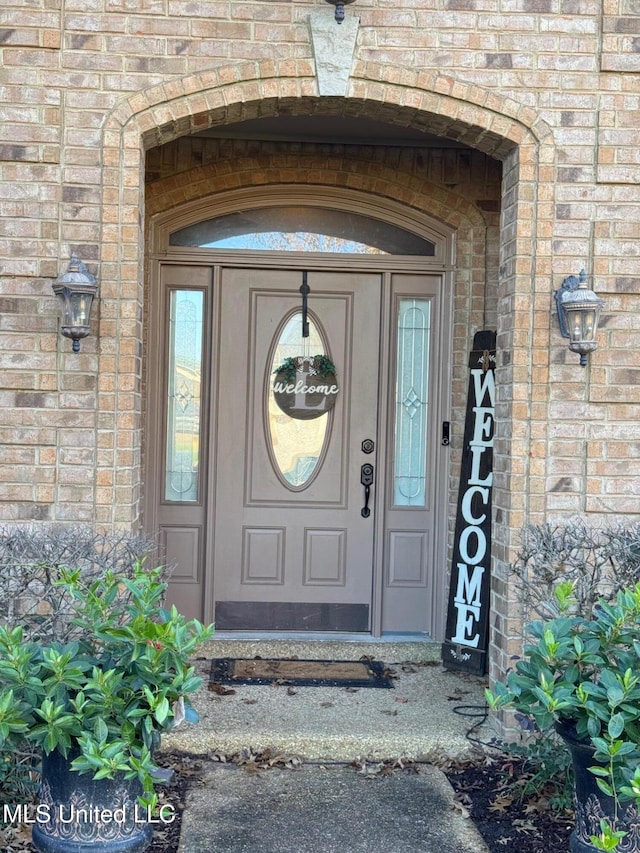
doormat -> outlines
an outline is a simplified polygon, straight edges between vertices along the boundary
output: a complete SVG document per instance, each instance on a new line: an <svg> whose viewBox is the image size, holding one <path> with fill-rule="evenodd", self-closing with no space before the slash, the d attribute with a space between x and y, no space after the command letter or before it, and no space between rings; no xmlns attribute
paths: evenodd
<svg viewBox="0 0 640 853"><path fill-rule="evenodd" d="M306 660L288 659L249 659L223 658L212 660L210 683L258 685L275 684L299 686L328 686L349 687L392 688L393 684L384 663L369 660L357 661Z"/></svg>

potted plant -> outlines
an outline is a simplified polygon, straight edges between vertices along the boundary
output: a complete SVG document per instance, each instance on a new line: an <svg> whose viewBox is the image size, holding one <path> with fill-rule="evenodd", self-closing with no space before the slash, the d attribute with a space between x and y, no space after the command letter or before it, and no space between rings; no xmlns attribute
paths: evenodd
<svg viewBox="0 0 640 853"><path fill-rule="evenodd" d="M628 853L640 851L640 689L640 586L619 590L613 600L600 599L589 615L573 613L572 583L564 581L554 588L559 615L527 625L524 654L504 683L497 683L493 692L487 690L487 701L494 710L511 707L533 719L541 731L554 727L570 749L575 773L575 795L576 821L570 844L572 853L621 849Z"/></svg>
<svg viewBox="0 0 640 853"><path fill-rule="evenodd" d="M158 801L153 786L162 776L153 756L162 732L184 719L196 721L197 716L184 698L201 685L188 661L197 646L211 636L213 630L195 620L187 621L174 607L167 611L161 606L166 589L161 569L146 570L139 561L131 573L107 570L102 576L85 578L80 570L60 569L57 585L62 589L69 611L66 615L71 632L64 642L41 643L24 640L22 627L0 627L0 750L17 748L25 741L39 745L43 754L41 783L33 830L33 846L43 853L77 853L81 851L117 851L136 853L148 847L152 833L152 817Z"/></svg>

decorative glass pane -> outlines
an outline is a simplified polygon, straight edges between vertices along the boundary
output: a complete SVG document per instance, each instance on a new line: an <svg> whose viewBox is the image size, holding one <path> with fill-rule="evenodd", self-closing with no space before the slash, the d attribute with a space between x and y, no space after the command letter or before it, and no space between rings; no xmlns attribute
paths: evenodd
<svg viewBox="0 0 640 853"><path fill-rule="evenodd" d="M277 206L244 211L225 215L189 226L170 234L170 245L223 249L239 249L328 253L413 255L435 256L435 244L411 232L378 219L345 211L304 206Z"/></svg>
<svg viewBox="0 0 640 853"><path fill-rule="evenodd" d="M394 506L426 506L426 480L427 472L426 457L427 441L429 350L430 318L430 302L426 299L404 298L399 302L396 390L394 477Z"/></svg>
<svg viewBox="0 0 640 853"><path fill-rule="evenodd" d="M280 408L276 401L274 391L274 374L287 358L295 359L306 354L314 356L325 353L325 346L316 323L309 315L309 338L302 338L302 312L291 316L280 333L274 347L267 384L268 416L272 456L279 474L289 484L297 490L310 483L322 457L328 435L328 412L312 419L293 418Z"/></svg>
<svg viewBox="0 0 640 853"><path fill-rule="evenodd" d="M168 409L167 423L165 500L182 502L197 501L199 494L199 463L201 420L201 395L204 295L202 291L188 290L173 290L170 295L169 330Z"/></svg>

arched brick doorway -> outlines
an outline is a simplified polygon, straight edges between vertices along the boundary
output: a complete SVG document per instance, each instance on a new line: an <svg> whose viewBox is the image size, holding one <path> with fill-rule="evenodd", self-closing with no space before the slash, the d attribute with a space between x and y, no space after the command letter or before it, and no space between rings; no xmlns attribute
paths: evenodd
<svg viewBox="0 0 640 853"><path fill-rule="evenodd" d="M506 355L498 365L498 382L504 390L500 396L495 460L499 475L496 481L496 566L498 570L495 604L500 613L508 614L508 597L500 583L500 567L506 564L512 532L518 530L531 497L527 466L512 466L512 459L528 459L531 439L527 419L522 417L522 401L530 400L529 373L521 358L540 365L547 356L544 336L514 361L510 355L524 333L529 335L534 321L532 297L538 287L548 293L550 270L542 254L532 257L531 240L544 235L547 206L552 197L550 167L555 155L546 126L531 110L492 93L439 74L363 65L352 79L347 97L331 102L333 114L368 115L392 123L427 129L446 138L453 138L503 161L500 252L501 277L496 296L501 308L497 313L498 346ZM121 329L116 346L120 353L134 352L137 340L141 340L143 261L139 214L142 196L140 152L216 124L226 124L267 114L278 115L283 111L303 115L327 106L316 96L315 80L301 68L249 63L238 67L222 69L137 94L115 112L105 130L105 160L114 167L105 180L105 220L102 267L119 307L115 324ZM134 432L142 427L142 387L133 376L133 388L116 396L116 407L131 413L128 423ZM122 489L123 502L117 511L121 521L138 519L140 470L134 458L130 487ZM484 290L481 309L473 298L466 308L468 329L487 308ZM396 187L402 201L412 196L413 186ZM502 626L494 638L506 654ZM175 202L182 201L183 187L174 186ZM460 211L454 204L448 215L456 217ZM464 356L454 349L454 385L456 359ZM447 207L445 197L434 195Z"/></svg>

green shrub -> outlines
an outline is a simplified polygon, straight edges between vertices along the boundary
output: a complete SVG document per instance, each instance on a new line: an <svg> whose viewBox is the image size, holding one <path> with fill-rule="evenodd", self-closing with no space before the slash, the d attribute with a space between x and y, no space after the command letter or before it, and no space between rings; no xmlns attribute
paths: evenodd
<svg viewBox="0 0 640 853"><path fill-rule="evenodd" d="M198 719L184 698L198 689L201 683L189 661L197 646L211 636L212 630L195 620L187 621L174 607L167 611L161 607L166 585L161 581L161 569L145 570L138 563L132 576L107 570L103 577L85 578L79 570L61 569L56 585L62 589L69 604L69 622L79 633L68 642L46 644L25 640L22 628L0 627L0 749L14 751L26 740L48 754L55 750L72 759L71 767L81 773L90 772L97 778L113 778L118 773L140 780L147 802L154 803L153 786L159 772L152 756L163 732L182 719Z"/></svg>
<svg viewBox="0 0 640 853"><path fill-rule="evenodd" d="M536 679L543 675L547 685L536 682L527 694L521 682L516 705L522 713L514 715L524 732L524 743L506 745L506 751L523 762L522 778L514 783L514 788L523 795L545 795L551 806L559 811L565 811L572 803L573 774L569 752L551 727L553 699L548 682L562 682L565 676L562 663L537 657L536 640L546 654L544 634L551 624L554 635L551 645L568 631L583 639L582 629L591 630L593 616L598 621L598 601L615 606L620 593L626 589L625 602L640 579L640 522L619 522L601 527L592 527L580 519L556 524L530 525L523 529L520 546L512 570L516 579L515 585L525 620L542 619L531 627L530 639L535 645L525 647L525 655L534 657L516 664L517 672L529 675L535 670ZM618 783L628 796L635 796L625 781L629 779L630 769L627 764L625 779L618 777ZM576 664L581 670L581 677L589 679L589 663L584 659ZM576 653L572 638L570 649L564 641L556 649L556 655L563 647L570 657ZM557 597L559 583L569 595ZM612 712L610 708L600 712L601 721ZM568 667L570 679L578 672ZM600 680L599 672L591 679L597 684ZM598 725L593 721L590 727L595 734ZM521 681L514 673L509 678ZM558 717L563 709L556 706ZM599 641L591 638L591 646Z"/></svg>
<svg viewBox="0 0 640 853"><path fill-rule="evenodd" d="M524 654L503 683L497 682L493 692L486 691L488 705L495 709L510 707L535 720L537 726L543 733L560 724L567 727L581 740L590 741L594 749L594 765L588 769L595 775L599 789L614 801L614 817L611 824L604 822L601 837L590 837L597 849L613 850L622 836L617 827L621 799L632 799L640 806L640 582L630 589L618 590L613 600L598 599L588 616L576 613L576 602L572 595L572 582L566 581L556 585L555 597L558 616L533 622L527 626Z"/></svg>
<svg viewBox="0 0 640 853"><path fill-rule="evenodd" d="M4 526L0 531L0 798L6 803L29 802L38 786L41 746L65 744L65 726L68 737L84 733L87 745L94 738L99 745L103 732L89 711L91 704L110 700L105 694L115 693L118 679L108 675L109 670L122 666L128 651L138 659L130 662L141 685L137 713L144 704L142 683L146 680L147 689L156 690L153 673L143 668L161 666L174 677L182 673L174 688L163 691L154 713L165 725L173 721L173 707L166 713L166 703L172 703L179 687L186 694L198 681L184 676L192 629L179 614L166 613L161 607L169 570L154 566L155 541L143 535L128 532L102 533L89 526L42 525ZM170 630L169 625L182 632L161 650L141 647L143 643ZM148 725L148 742L159 727L157 718ZM108 724L110 741L116 734L117 724L111 719ZM123 724L121 734L131 742L131 727ZM91 679L94 664L97 668L96 679ZM149 775L143 778L149 790Z"/></svg>
<svg viewBox="0 0 640 853"><path fill-rule="evenodd" d="M542 732L537 730L530 733L524 742L506 744L504 748L508 756L513 757L519 764L517 775L509 776L509 790L521 800L538 799L546 800L551 810L558 814L564 814L573 808L573 768L569 752L554 732L548 730ZM527 724L524 718L521 723Z"/></svg>

